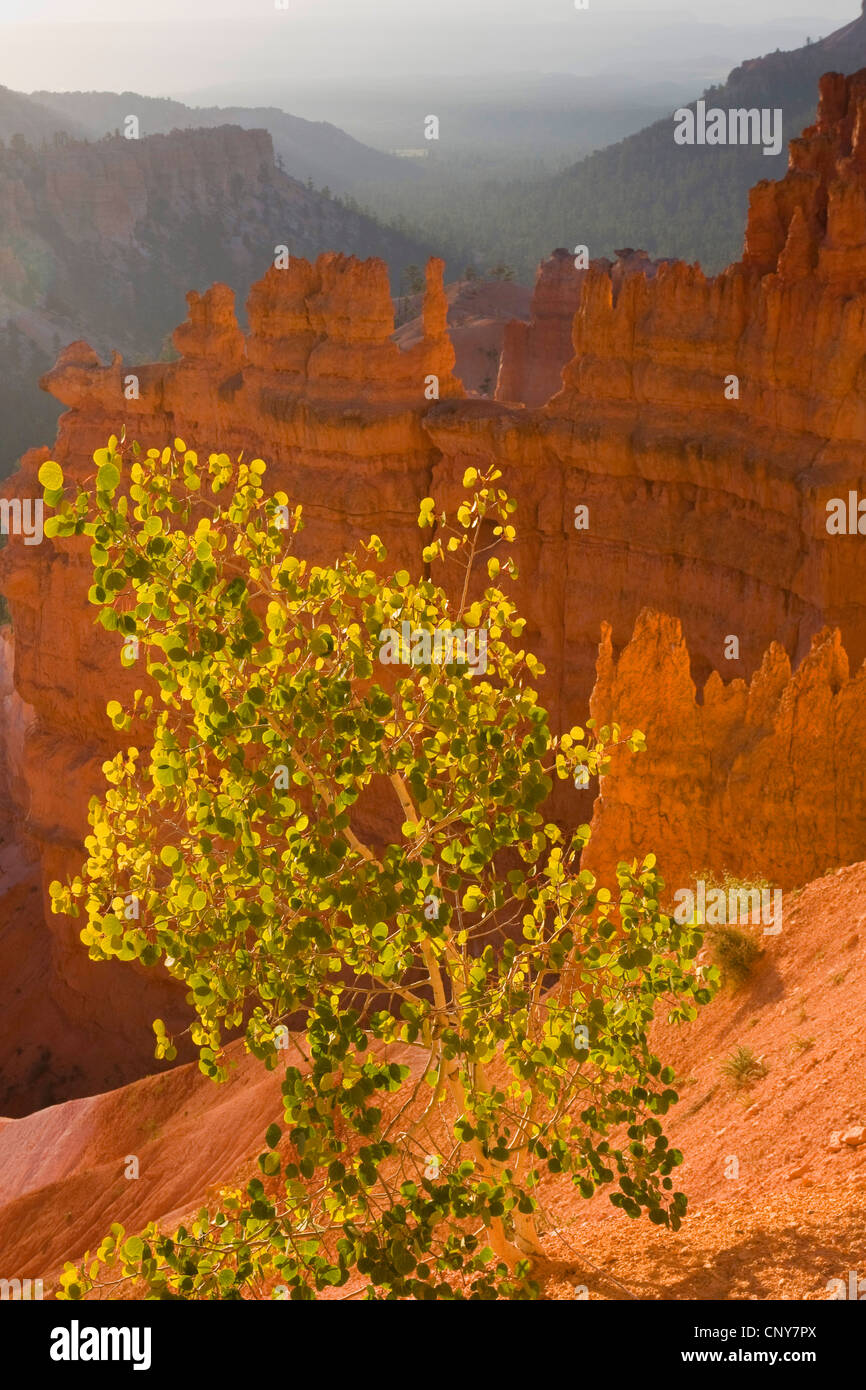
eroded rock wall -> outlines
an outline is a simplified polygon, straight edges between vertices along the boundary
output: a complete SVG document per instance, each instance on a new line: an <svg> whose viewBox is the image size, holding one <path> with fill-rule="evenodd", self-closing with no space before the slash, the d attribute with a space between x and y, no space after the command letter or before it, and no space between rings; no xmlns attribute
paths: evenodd
<svg viewBox="0 0 866 1390"><path fill-rule="evenodd" d="M668 888L688 888L696 874L765 880L782 888L798 887L832 869L866 858L866 665L853 675L838 629L823 629L813 640L809 653L792 673L789 656L777 642L771 645L749 683L712 673L698 696L680 620L648 609L638 619L632 639L618 657L614 655L609 625L604 625L590 710L600 726L618 723L628 732L638 727L647 737L646 752L615 749L595 803L591 842L583 856L587 867L611 882L618 862L656 852Z"/></svg>
<svg viewBox="0 0 866 1390"><path fill-rule="evenodd" d="M588 269L579 268L580 258L564 248L558 248L539 265L532 297L529 318L515 318L505 326L495 399L540 408L562 388L562 371L573 355L573 319L578 310ZM659 263L652 261L645 251L626 248L616 253L616 262L601 257L590 264L610 277L615 296L626 276L637 271L652 278ZM574 248L585 253L587 248Z"/></svg>

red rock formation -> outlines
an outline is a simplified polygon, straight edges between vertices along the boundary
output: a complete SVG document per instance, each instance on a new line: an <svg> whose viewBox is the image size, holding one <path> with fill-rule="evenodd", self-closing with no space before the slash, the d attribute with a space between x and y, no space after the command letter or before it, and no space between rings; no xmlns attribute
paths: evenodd
<svg viewBox="0 0 866 1390"><path fill-rule="evenodd" d="M531 407L540 407L562 388L562 370L573 356L572 328L574 317L579 308L587 269L576 269L576 256L563 248L559 248L539 266L531 304L531 318L529 322L516 319L507 324L504 332L501 361L495 396L501 402L520 402ZM627 274L637 270L652 278L657 268L645 252L629 249L618 252L615 264L604 258L593 261L590 265L610 275L615 297Z"/></svg>
<svg viewBox="0 0 866 1390"><path fill-rule="evenodd" d="M10 628L0 628L0 802L20 815L26 814L29 791L24 770L24 753L27 731L34 719L34 711L23 702L14 686L14 646Z"/></svg>
<svg viewBox="0 0 866 1390"><path fill-rule="evenodd" d="M803 657L815 632L828 623L840 627L851 658L858 665L866 655L866 555L859 536L828 535L826 504L853 491L865 494L866 370L862 326L866 303L866 174L859 160L860 115L866 73L823 79L820 121L792 146L791 170L780 183L759 185L753 197L744 259L713 279L685 263L661 263L654 276L625 272L618 292L605 265L590 267L573 327L574 355L564 370L562 390L538 411L462 415L442 406L431 411L425 426L444 456L436 477L459 477L464 465L495 457L508 465L509 482L520 502L521 568L532 580L526 595L531 634L554 676L548 696L558 718L574 717L591 682L589 658L600 619L611 621L614 645L623 646L641 609L647 604L681 616L697 676L703 680L719 663L728 633L739 635L743 675L755 669L770 641L779 640L794 661ZM574 531L574 506L589 507L589 530Z"/></svg>
<svg viewBox="0 0 866 1390"><path fill-rule="evenodd" d="M530 313L530 290L513 282L477 279L457 282L446 287L448 306L447 328L455 353L455 373L468 393L491 396L497 380L505 334L516 321L527 321ZM413 296L408 302L408 318L394 334L394 341L404 350L412 346L424 336L423 320L420 314L420 296Z"/></svg>
<svg viewBox="0 0 866 1390"><path fill-rule="evenodd" d="M2 984L2 1026L0 1030L0 1074L2 1078L2 1111L7 1115L24 1114L90 1088L96 1082L119 1085L131 1074L123 1052L129 1042L139 1070L153 1064L142 1032L127 1038L123 1019L100 1019L101 1008L82 1008L78 988L83 973L96 998L96 987L109 984L107 976L96 978L68 924L47 923L43 902L42 876L51 872L52 846L45 840L38 844L26 831L33 807L39 812L48 792L60 804L66 796L79 817L87 811L74 782L82 754L79 744L60 744L60 753L37 736L35 711L21 700L12 683L13 645L9 628L0 630L0 980ZM135 999L131 982L114 972L112 996L122 1009ZM79 842L84 821L79 821L77 836Z"/></svg>
<svg viewBox="0 0 866 1390"><path fill-rule="evenodd" d="M638 619L633 637L617 659L613 654L609 624L604 624L590 711L600 726L617 722L627 731L638 727L647 737L647 751L637 755L617 749L599 790L585 864L611 882L618 861L656 852L668 887L687 887L696 873L762 878L784 888L799 886L832 868L866 858L866 665L852 678L838 629L820 632L794 674L786 652L774 642L748 685L740 677L726 683L716 671L707 680L699 703L680 621L647 609Z"/></svg>
<svg viewBox="0 0 866 1390"><path fill-rule="evenodd" d="M165 977L91 962L79 941L77 922L51 915L46 890L52 879L80 869L89 798L102 788L101 764L117 747L104 713L106 681L129 695L135 685L129 674L113 664L111 646L101 642L76 585L85 572L86 550L79 545L64 552L42 545L42 565L23 564L4 585L15 619L15 687L33 704L23 705L19 696L3 699L2 754L10 800L0 815L0 976L3 982L3 1020L0 1029L0 1063L2 1112L14 1115L73 1096L122 1084L154 1066L150 1022L166 1008L177 1029L185 1027L188 1016L182 993ZM39 491L33 472L44 452L22 471L19 484L33 496ZM6 563L20 543L11 537Z"/></svg>

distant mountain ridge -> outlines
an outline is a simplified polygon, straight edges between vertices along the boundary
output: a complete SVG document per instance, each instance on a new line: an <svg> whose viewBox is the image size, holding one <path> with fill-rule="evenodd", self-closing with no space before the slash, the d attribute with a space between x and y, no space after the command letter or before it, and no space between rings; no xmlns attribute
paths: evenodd
<svg viewBox="0 0 866 1390"><path fill-rule="evenodd" d="M419 171L411 162L369 147L329 122L304 120L275 107L192 107L172 99L150 97L131 92L74 92L58 93L43 91L33 93L30 99L59 119L97 136L121 130L128 115L138 116L142 135L167 134L173 130L233 125L246 129L266 129L271 134L278 159L289 176L341 194L366 179L408 181L419 178Z"/></svg>
<svg viewBox="0 0 866 1390"><path fill-rule="evenodd" d="M62 129L66 134L82 139L90 133L86 127L72 117L59 119L57 112L24 94L13 91L4 86L0 86L0 140L9 144L17 134L30 144L50 141L56 131Z"/></svg>

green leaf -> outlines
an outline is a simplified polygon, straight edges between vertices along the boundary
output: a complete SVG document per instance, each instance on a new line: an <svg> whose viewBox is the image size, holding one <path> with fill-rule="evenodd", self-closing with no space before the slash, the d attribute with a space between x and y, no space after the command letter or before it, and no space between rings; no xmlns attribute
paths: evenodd
<svg viewBox="0 0 866 1390"><path fill-rule="evenodd" d="M97 476L97 489L102 492L114 493L120 481L120 472L114 464L110 463L105 463L99 468Z"/></svg>
<svg viewBox="0 0 866 1390"><path fill-rule="evenodd" d="M53 460L43 462L38 471L38 480L46 490L56 491L63 487L64 475L61 466Z"/></svg>
<svg viewBox="0 0 866 1390"><path fill-rule="evenodd" d="M267 1146L271 1149L276 1149L282 1136L282 1132L280 1128L276 1123L272 1123L267 1130L265 1138Z"/></svg>

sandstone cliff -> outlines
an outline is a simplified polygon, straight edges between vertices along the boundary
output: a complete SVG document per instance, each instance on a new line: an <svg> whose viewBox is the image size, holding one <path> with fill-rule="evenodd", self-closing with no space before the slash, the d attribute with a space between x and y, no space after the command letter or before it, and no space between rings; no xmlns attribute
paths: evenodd
<svg viewBox="0 0 866 1390"><path fill-rule="evenodd" d="M500 366L495 395L497 400L522 403L532 407L542 406L562 388L562 370L573 356L573 319L579 307L588 269L577 269L577 256L559 247L539 265L531 303L529 321L514 319L505 328ZM593 261L593 266L609 274L615 297L628 274L638 270L652 279L658 265L645 252L628 249L617 252L615 263L605 259Z"/></svg>
<svg viewBox="0 0 866 1390"><path fill-rule="evenodd" d="M455 373L469 394L492 396L496 387L504 341L517 324L527 324L530 316L531 293L526 287L507 281L484 279L458 281L445 287L448 305L447 328L455 353ZM397 300L399 327L394 335L394 340L402 350L411 347L424 336L421 294Z"/></svg>
<svg viewBox="0 0 866 1390"><path fill-rule="evenodd" d="M838 629L821 631L793 675L788 655L774 642L749 683L737 678L727 683L714 671L698 697L679 620L648 610L640 615L632 639L617 659L613 654L609 626L605 623L590 710L601 726L615 721L646 733L647 751L636 756L618 749L600 786L585 863L609 882L618 861L655 852L669 889L688 887L696 873L763 879L783 888L797 887L830 869L866 858L866 666L852 677Z"/></svg>

